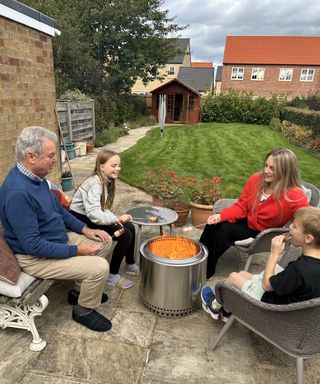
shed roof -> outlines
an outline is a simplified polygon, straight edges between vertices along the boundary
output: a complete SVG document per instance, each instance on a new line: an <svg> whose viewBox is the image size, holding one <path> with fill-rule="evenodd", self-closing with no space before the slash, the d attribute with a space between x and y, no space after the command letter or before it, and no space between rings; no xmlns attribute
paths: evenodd
<svg viewBox="0 0 320 384"><path fill-rule="evenodd" d="M214 69L205 67L180 67L178 77L179 80L200 92L207 91L211 91L213 83L214 73Z"/></svg>
<svg viewBox="0 0 320 384"><path fill-rule="evenodd" d="M174 82L176 82L180 84L184 87L188 89L194 93L200 96L200 93L195 89L190 86L177 78L175 78L171 80L150 91L152 93L153 93L160 90L161 89L166 87Z"/></svg>
<svg viewBox="0 0 320 384"><path fill-rule="evenodd" d="M292 65L320 65L320 36L227 36L226 41L223 64L269 64Z"/></svg>

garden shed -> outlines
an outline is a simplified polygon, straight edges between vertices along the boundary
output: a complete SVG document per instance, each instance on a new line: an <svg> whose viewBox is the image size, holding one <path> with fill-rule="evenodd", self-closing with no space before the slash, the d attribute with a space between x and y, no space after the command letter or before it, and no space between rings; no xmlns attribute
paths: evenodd
<svg viewBox="0 0 320 384"><path fill-rule="evenodd" d="M56 100L52 42L53 38L61 33L55 29L55 20L15 0L0 0L0 47L1 53L0 64L0 133L1 137L0 146L0 182L2 181L10 169L15 163L15 148L16 140L22 129L28 126L35 125L42 126L58 133L58 125L55 113ZM60 176L60 170L57 166L51 176L53 180L58 181Z"/></svg>
<svg viewBox="0 0 320 384"><path fill-rule="evenodd" d="M174 123L197 124L200 120L200 103L201 97L200 93L186 84L176 78L168 82L151 91L152 95L152 100L151 113L158 118L160 95L166 95L166 116L165 123Z"/></svg>

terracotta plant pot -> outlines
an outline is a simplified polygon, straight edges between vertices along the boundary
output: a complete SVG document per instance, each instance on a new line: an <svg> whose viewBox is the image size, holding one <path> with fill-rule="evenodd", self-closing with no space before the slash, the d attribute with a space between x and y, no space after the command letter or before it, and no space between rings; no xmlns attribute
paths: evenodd
<svg viewBox="0 0 320 384"><path fill-rule="evenodd" d="M157 197L153 197L153 205L156 206L164 207L175 210L175 207L177 203L175 197L161 198Z"/></svg>
<svg viewBox="0 0 320 384"><path fill-rule="evenodd" d="M178 218L174 224L177 227L183 227L186 221L190 210L190 206L185 204L177 203L174 210L178 214Z"/></svg>
<svg viewBox="0 0 320 384"><path fill-rule="evenodd" d="M191 209L191 218L193 226L202 229L205 227L208 217L213 214L213 205L204 205L191 202L190 201Z"/></svg>
<svg viewBox="0 0 320 384"><path fill-rule="evenodd" d="M90 143L87 143L87 153L91 153L92 152L94 148L94 144Z"/></svg>

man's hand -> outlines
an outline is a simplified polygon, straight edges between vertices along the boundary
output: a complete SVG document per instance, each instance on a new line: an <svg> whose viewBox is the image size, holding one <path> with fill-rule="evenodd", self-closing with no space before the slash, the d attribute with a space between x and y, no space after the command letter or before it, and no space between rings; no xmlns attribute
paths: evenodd
<svg viewBox="0 0 320 384"><path fill-rule="evenodd" d="M82 229L82 233L87 237L90 239L98 241L106 241L110 239L110 237L107 232L97 229L91 229L86 226Z"/></svg>
<svg viewBox="0 0 320 384"><path fill-rule="evenodd" d="M85 255L85 256L90 255L94 255L98 253L102 246L102 245L98 243L96 244L88 244L78 245L78 250L77 254L78 256Z"/></svg>

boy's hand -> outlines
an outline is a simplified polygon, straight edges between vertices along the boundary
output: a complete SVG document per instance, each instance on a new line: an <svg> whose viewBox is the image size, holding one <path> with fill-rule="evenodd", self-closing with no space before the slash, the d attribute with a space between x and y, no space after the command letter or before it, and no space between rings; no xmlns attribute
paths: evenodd
<svg viewBox="0 0 320 384"><path fill-rule="evenodd" d="M271 242L271 252L270 257L276 257L278 260L278 258L284 250L285 245L284 238L285 240L285 236L283 235L278 235L273 238Z"/></svg>

